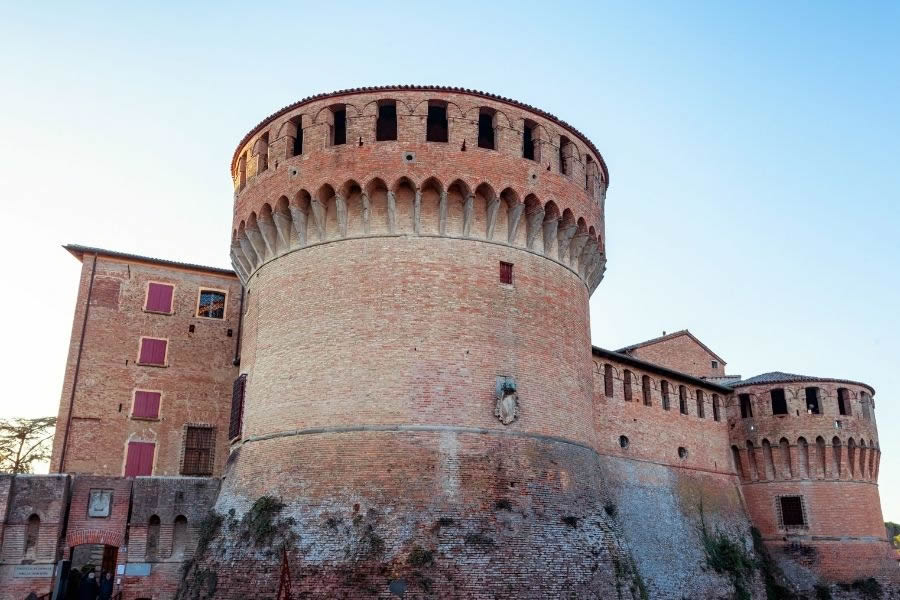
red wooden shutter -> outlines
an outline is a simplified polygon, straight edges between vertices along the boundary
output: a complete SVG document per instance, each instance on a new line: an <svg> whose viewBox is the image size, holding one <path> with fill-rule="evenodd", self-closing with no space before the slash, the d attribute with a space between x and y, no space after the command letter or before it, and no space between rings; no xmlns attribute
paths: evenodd
<svg viewBox="0 0 900 600"><path fill-rule="evenodd" d="M504 284L512 284L513 270L513 264L505 262L500 262L500 282Z"/></svg>
<svg viewBox="0 0 900 600"><path fill-rule="evenodd" d="M159 415L160 398L161 396L160 392L137 391L135 393L133 416L136 417L156 419Z"/></svg>
<svg viewBox="0 0 900 600"><path fill-rule="evenodd" d="M126 477L146 476L152 474L153 458L155 448L155 444L151 442L129 442L128 447L126 460L125 473Z"/></svg>
<svg viewBox="0 0 900 600"><path fill-rule="evenodd" d="M142 338L139 361L141 364L165 365L167 341L165 340L150 338Z"/></svg>
<svg viewBox="0 0 900 600"><path fill-rule="evenodd" d="M148 287L147 303L146 308L149 311L168 313L172 312L172 308L173 286L169 285L154 283L150 283Z"/></svg>

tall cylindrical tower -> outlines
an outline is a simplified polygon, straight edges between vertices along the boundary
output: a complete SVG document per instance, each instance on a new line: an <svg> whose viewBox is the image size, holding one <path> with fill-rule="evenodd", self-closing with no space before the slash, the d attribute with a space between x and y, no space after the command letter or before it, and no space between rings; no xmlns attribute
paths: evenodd
<svg viewBox="0 0 900 600"><path fill-rule="evenodd" d="M848 581L877 574L880 565L885 575L892 575L896 570L885 535L877 484L880 450L874 412L874 390L864 383L775 372L754 377L736 384L729 412L732 452L741 481L749 515L767 544L789 567L791 575L802 581L804 569L812 583L819 577Z"/></svg>
<svg viewBox="0 0 900 600"><path fill-rule="evenodd" d="M218 507L244 510L263 495L280 497L296 523L301 542L288 556L295 590L314 593L329 581L330 597L363 592L386 595L400 588L460 597L558 597L561 593L614 594L615 543L600 504L592 416L592 372L588 300L605 271L603 205L609 178L603 159L586 136L551 115L513 100L462 89L407 86L351 90L316 96L287 107L264 120L241 141L232 164L235 183L233 263L246 287L241 369L246 378L243 425L236 439Z"/></svg>

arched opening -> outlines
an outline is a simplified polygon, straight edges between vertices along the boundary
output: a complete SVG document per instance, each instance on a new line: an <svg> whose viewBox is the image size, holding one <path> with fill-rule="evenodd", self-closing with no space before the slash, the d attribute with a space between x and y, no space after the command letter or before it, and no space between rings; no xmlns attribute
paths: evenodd
<svg viewBox="0 0 900 600"><path fill-rule="evenodd" d="M568 175L571 169L572 147L571 141L565 136L560 136L559 153L559 172L563 175Z"/></svg>
<svg viewBox="0 0 900 600"><path fill-rule="evenodd" d="M613 366L608 363L604 365L604 393L606 397L612 397L614 393L613 384Z"/></svg>
<svg viewBox="0 0 900 600"><path fill-rule="evenodd" d="M733 467L735 471L742 480L746 478L740 456L740 452L738 447L736 445L732 445L731 448L732 453Z"/></svg>
<svg viewBox="0 0 900 600"><path fill-rule="evenodd" d="M688 415L688 410L686 389L685 385L679 385L678 391L679 395L679 409L681 414Z"/></svg>
<svg viewBox="0 0 900 600"><path fill-rule="evenodd" d="M669 384L666 380L661 380L660 384L662 404L663 409L667 411L670 410Z"/></svg>
<svg viewBox="0 0 900 600"><path fill-rule="evenodd" d="M783 473L784 477L788 479L793 478L794 472L790 450L790 444L786 438L781 438L779 445L784 472Z"/></svg>
<svg viewBox="0 0 900 600"><path fill-rule="evenodd" d="M70 549L71 568L83 573L94 572L99 581L105 573L115 573L118 551L118 547L101 543L89 543L75 546Z"/></svg>
<svg viewBox="0 0 900 600"><path fill-rule="evenodd" d="M799 437L797 445L798 447L800 476L804 478L812 478L810 467L809 452L809 448L807 440L803 437Z"/></svg>
<svg viewBox="0 0 900 600"><path fill-rule="evenodd" d="M257 174L258 174L268 169L268 164L269 132L264 132L258 139L255 145L254 153L257 157Z"/></svg>
<svg viewBox="0 0 900 600"><path fill-rule="evenodd" d="M24 544L24 557L27 559L35 559L37 555L40 527L40 517L36 514L31 514L27 520L25 529Z"/></svg>
<svg viewBox="0 0 900 600"><path fill-rule="evenodd" d="M159 555L160 522L160 518L156 515L152 515L148 520L145 552L146 560L153 562L158 559Z"/></svg>
<svg viewBox="0 0 900 600"><path fill-rule="evenodd" d="M867 447L866 443L864 439L860 439L858 452L859 452L858 472L860 479L865 479L867 475L866 472L866 463Z"/></svg>
<svg viewBox="0 0 900 600"><path fill-rule="evenodd" d="M853 478L855 476L856 464L856 442L852 437L848 439L847 446L847 460L849 471L850 478Z"/></svg>
<svg viewBox="0 0 900 600"><path fill-rule="evenodd" d="M817 477L823 479L827 477L826 460L826 446L824 438L821 436L817 436L816 440L817 458Z"/></svg>
<svg viewBox="0 0 900 600"><path fill-rule="evenodd" d="M764 469L765 479L770 481L775 479L775 469L773 453L771 445L768 439L764 439L762 443L764 462Z"/></svg>
<svg viewBox="0 0 900 600"><path fill-rule="evenodd" d="M633 377L631 371L625 369L623 376L623 386L624 398L625 402L631 402L633 398L632 397L632 381Z"/></svg>
<svg viewBox="0 0 900 600"><path fill-rule="evenodd" d="M750 478L753 480L757 480L760 478L759 474L759 470L757 464L754 445L752 441L748 440L746 443L748 461L750 472Z"/></svg>
<svg viewBox="0 0 900 600"><path fill-rule="evenodd" d="M246 184L246 162L247 156L246 151L240 156L238 161L237 170L238 190L243 190Z"/></svg>
<svg viewBox="0 0 900 600"><path fill-rule="evenodd" d="M172 557L175 558L183 558L187 547L188 537L188 526L186 516L180 515L175 518L173 526Z"/></svg>
<svg viewBox="0 0 900 600"><path fill-rule="evenodd" d="M301 155L303 152L303 131L302 116L297 116L290 120L294 134L293 138L289 137L288 144L292 152L291 156Z"/></svg>
<svg viewBox="0 0 900 600"><path fill-rule="evenodd" d="M642 375L642 388L643 402L645 406L652 406L651 395L651 383L650 379L648 375Z"/></svg>
<svg viewBox="0 0 900 600"><path fill-rule="evenodd" d="M698 388L696 391L696 402L697 416L701 419L705 417L705 407L704 392Z"/></svg>
<svg viewBox="0 0 900 600"><path fill-rule="evenodd" d="M840 439L836 436L832 440L832 459L833 474L834 478L841 478L842 460L842 447Z"/></svg>
<svg viewBox="0 0 900 600"><path fill-rule="evenodd" d="M712 399L713 417L716 422L721 421L721 414L720 399L717 394L713 394Z"/></svg>
<svg viewBox="0 0 900 600"><path fill-rule="evenodd" d="M328 112L328 127L329 145L333 146L346 144L347 123L346 106L342 104L332 106Z"/></svg>

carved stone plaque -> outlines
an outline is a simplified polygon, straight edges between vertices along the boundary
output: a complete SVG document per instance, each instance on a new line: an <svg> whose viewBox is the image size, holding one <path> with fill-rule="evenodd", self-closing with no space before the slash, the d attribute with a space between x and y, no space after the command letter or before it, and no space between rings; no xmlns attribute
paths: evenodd
<svg viewBox="0 0 900 600"><path fill-rule="evenodd" d="M498 395L495 410L495 415L504 425L508 425L515 421L519 415L519 408L518 395L514 392L507 391Z"/></svg>
<svg viewBox="0 0 900 600"><path fill-rule="evenodd" d="M109 517L111 509L112 490L93 489L90 490L88 506L88 517Z"/></svg>

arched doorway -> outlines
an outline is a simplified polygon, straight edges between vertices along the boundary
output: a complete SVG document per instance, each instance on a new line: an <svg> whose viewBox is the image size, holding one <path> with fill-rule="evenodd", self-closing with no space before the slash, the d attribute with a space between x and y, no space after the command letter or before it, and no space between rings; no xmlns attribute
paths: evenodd
<svg viewBox="0 0 900 600"><path fill-rule="evenodd" d="M119 548L122 542L122 535L116 532L95 529L93 530L78 530L67 534L66 541L69 551L69 558L71 562L71 568L84 572L94 571L99 575L104 572L109 572L115 576Z"/></svg>

